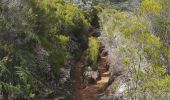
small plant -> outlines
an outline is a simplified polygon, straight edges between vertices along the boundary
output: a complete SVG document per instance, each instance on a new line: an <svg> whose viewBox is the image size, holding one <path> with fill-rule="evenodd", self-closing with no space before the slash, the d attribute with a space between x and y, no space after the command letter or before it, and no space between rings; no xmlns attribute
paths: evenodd
<svg viewBox="0 0 170 100"><path fill-rule="evenodd" d="M96 38L92 37L90 37L89 40L89 47L88 51L89 59L93 61L95 64L97 61L99 49L99 42Z"/></svg>

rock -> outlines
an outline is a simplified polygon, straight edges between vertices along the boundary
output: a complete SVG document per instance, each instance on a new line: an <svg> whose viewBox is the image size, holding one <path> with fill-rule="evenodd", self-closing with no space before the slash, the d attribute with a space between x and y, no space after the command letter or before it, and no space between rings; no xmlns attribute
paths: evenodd
<svg viewBox="0 0 170 100"><path fill-rule="evenodd" d="M117 90L116 93L117 94L122 94L127 88L126 84L124 83L120 84L120 85Z"/></svg>
<svg viewBox="0 0 170 100"><path fill-rule="evenodd" d="M72 64L69 62L65 64L65 67L61 68L60 69L60 74L59 83L63 84L69 80L70 79L70 75Z"/></svg>
<svg viewBox="0 0 170 100"><path fill-rule="evenodd" d="M60 70L60 78L59 82L61 83L65 83L70 77L70 69L62 68Z"/></svg>
<svg viewBox="0 0 170 100"><path fill-rule="evenodd" d="M114 94L107 94L109 95L105 95L99 98L101 99L98 100L115 100Z"/></svg>
<svg viewBox="0 0 170 100"><path fill-rule="evenodd" d="M88 84L89 83L93 84L97 82L97 80L99 77L99 72L97 71L93 71L91 67L88 67L87 70L86 69L84 73L83 71L84 82L86 82Z"/></svg>

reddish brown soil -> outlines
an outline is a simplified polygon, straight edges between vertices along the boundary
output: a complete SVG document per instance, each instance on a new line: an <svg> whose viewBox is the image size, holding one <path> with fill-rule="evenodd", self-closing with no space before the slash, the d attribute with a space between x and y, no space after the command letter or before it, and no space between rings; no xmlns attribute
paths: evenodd
<svg viewBox="0 0 170 100"><path fill-rule="evenodd" d="M103 60L99 61L99 66L98 66L100 74L101 74L101 80L97 81L97 83L95 84L90 84L86 87L84 88L83 84L82 83L82 74L81 70L83 66L84 57L82 54L82 56L78 62L77 62L72 71L73 87L73 94L72 99L75 100L98 100L98 98L102 95L104 94L102 93L97 92L100 90L98 89L100 89L108 82L109 78L109 73L104 66L105 61Z"/></svg>

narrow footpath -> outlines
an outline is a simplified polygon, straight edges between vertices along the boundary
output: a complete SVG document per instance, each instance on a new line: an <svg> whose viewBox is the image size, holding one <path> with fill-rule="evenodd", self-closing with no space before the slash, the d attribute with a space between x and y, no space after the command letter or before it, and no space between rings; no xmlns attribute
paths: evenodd
<svg viewBox="0 0 170 100"><path fill-rule="evenodd" d="M105 59L104 61L103 59L99 61L98 66L99 72L101 75L101 80L97 81L97 83L95 84L90 84L86 87L85 88L83 87L82 78L82 74L81 70L83 66L84 58L85 58L83 54L82 55L79 61L77 62L72 71L73 87L73 94L72 99L75 100L98 100L101 95L102 97L103 93L99 93L99 91L106 83L107 85L107 83L109 79L109 71L107 71L107 70L104 66L105 63Z"/></svg>

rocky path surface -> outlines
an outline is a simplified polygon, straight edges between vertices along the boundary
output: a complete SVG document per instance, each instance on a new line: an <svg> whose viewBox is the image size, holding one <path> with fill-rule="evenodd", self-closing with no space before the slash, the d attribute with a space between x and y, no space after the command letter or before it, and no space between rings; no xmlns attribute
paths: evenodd
<svg viewBox="0 0 170 100"><path fill-rule="evenodd" d="M83 54L78 62L77 62L72 71L73 87L73 94L72 99L75 100L98 100L100 96L101 96L104 94L99 92L99 91L106 83L107 85L107 83L109 79L109 73L105 67L104 66L105 60L100 60L98 64L99 72L101 75L101 79L96 82L98 83L94 84L90 84L88 85L84 88L82 81L82 74L81 70L83 66L84 59L84 55Z"/></svg>

